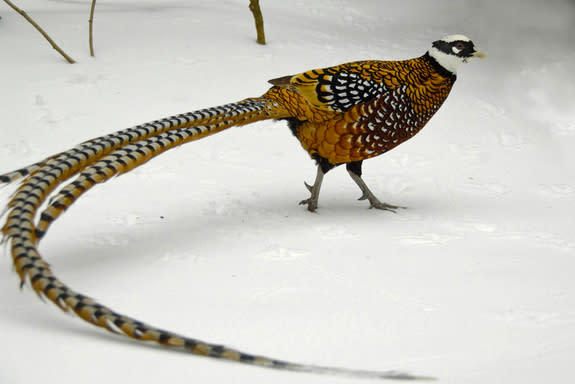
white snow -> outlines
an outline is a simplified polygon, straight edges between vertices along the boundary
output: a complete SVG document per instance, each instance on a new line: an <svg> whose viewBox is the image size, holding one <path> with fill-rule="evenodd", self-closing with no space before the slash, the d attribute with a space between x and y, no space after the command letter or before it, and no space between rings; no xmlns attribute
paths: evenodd
<svg viewBox="0 0 575 384"><path fill-rule="evenodd" d="M72 287L116 309L166 329L251 352L298 362L376 370L396 369L439 378L442 383L493 384L570 383L575 356L575 6L570 1L412 1L328 0L262 1L268 46L258 46L247 0L98 1L95 18L96 58L89 57L87 36L89 1L17 1L79 63L69 66L24 19L0 2L1 92L0 173L10 171L97 136L157 118L261 95L268 87L267 79L359 59L401 59L422 55L433 41L448 34L465 33L487 56L487 60L474 60L460 69L456 86L444 106L419 135L389 153L364 163L364 179L382 201L409 207L396 213L370 210L344 169L337 169L326 176L317 213L311 214L296 203L308 195L302 181L312 182L315 168L284 123L265 122L228 131L172 151L82 197L51 229L40 249L57 274ZM140 345L92 327L41 302L28 287L20 291L7 251L0 261L0 383L100 383L104 382L171 383L350 383L358 380L258 369ZM0 189L3 205L15 187Z"/></svg>

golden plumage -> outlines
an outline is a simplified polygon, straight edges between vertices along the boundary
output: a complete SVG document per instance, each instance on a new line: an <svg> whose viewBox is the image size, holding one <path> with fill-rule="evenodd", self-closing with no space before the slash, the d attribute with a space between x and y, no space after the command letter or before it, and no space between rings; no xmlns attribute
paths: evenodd
<svg viewBox="0 0 575 384"><path fill-rule="evenodd" d="M363 192L362 199L368 199L372 207L383 209L398 208L378 201L361 178L361 161L388 151L416 134L438 109L447 97L455 79L454 67L474 56L481 56L466 37L458 35L436 41L425 56L403 61L360 61L322 69L317 69L272 80L272 88L261 97L245 99L239 102L164 118L93 139L21 169L0 176L0 184L21 179L21 184L8 203L6 221L2 229L10 248L15 268L23 284L29 283L39 295L47 298L65 311L72 311L88 323L139 340L148 341L198 354L266 367L297 371L352 374L358 376L403 379L417 379L421 378L392 372L365 372L292 363L244 353L230 348L197 340L154 327L119 313L73 290L57 278L38 250L38 244L53 222L82 195L96 185L138 167L157 155L182 144L213 134L233 126L240 126L266 119L285 119L305 150L318 162L318 173L314 186L308 186L312 196L302 202L312 211L316 209L323 175L336 165L345 164L352 178ZM40 208L46 200L46 207L40 213Z"/></svg>
<svg viewBox="0 0 575 384"><path fill-rule="evenodd" d="M275 101L291 118L298 121L294 133L306 151L315 159L321 159L333 166L345 163L358 162L381 154L400 144L414 135L423 127L446 99L453 85L455 78L437 70L427 54L415 59L400 61L359 61L322 69L316 69L292 76L271 80L274 87L261 97Z"/></svg>

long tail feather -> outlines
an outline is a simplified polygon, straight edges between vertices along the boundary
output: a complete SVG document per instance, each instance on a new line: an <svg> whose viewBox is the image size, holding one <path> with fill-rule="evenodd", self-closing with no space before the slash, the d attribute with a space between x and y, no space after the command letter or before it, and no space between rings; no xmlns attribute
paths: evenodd
<svg viewBox="0 0 575 384"><path fill-rule="evenodd" d="M239 102L168 117L132 127L110 134L89 140L67 151L49 157L41 161L15 171L0 175L0 183L10 183L27 176L33 175L37 171L47 165L56 166L64 166L71 176L85 165L93 162L117 148L138 141L172 130L195 126L211 126L225 124L224 129L236 125L241 125L268 118L281 118L285 112L276 108L277 104L262 98L251 98Z"/></svg>
<svg viewBox="0 0 575 384"><path fill-rule="evenodd" d="M2 230L9 243L15 268L23 284L29 283L37 294L50 300L64 311L73 312L88 323L137 340L155 342L164 346L187 351L194 354L220 358L264 367L294 371L343 375L359 377L406 380L427 380L431 378L415 376L393 371L383 372L364 371L293 363L250 354L226 347L190 338L157 328L116 312L88 297L73 290L55 276L50 267L42 258L38 248L38 243L53 222L84 193L94 186L133 169L162 153L177 146L212 134L233 126L242 125L264 119L286 117L285 112L274 103L262 97L222 106L179 115L134 127L85 142L71 149L24 168L0 176L0 182L5 183L24 178L21 184L8 203L7 218ZM75 177L56 193L35 223L41 205L58 186Z"/></svg>
<svg viewBox="0 0 575 384"><path fill-rule="evenodd" d="M133 143L123 146L82 169L75 179L60 190L52 197L48 206L41 215L37 224L35 232L38 239L42 238L52 223L72 204L83 194L97 184L104 182L117 175L125 173L143 164L152 158L170 149L192 140L196 140L205 132L212 132L219 128L215 126L196 127L182 128L164 133Z"/></svg>
<svg viewBox="0 0 575 384"><path fill-rule="evenodd" d="M74 291L54 276L50 268L41 258L36 248L31 243L26 235L16 235L11 237L14 261L19 274L27 277L34 290L40 295L47 298L65 311L71 311L87 322L112 332L124 335L136 340L155 342L164 346L189 352L193 354L229 360L263 367L301 372L305 372L348 376L357 377L403 380L432 380L432 378L412 375L395 371L379 372L300 364L250 354L220 345L182 336L175 333L157 328L125 315L120 314L88 297Z"/></svg>

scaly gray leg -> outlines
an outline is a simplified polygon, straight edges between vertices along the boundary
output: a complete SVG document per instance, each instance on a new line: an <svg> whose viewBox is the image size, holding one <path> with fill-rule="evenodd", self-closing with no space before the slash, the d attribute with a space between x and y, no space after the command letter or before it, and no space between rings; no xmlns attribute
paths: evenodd
<svg viewBox="0 0 575 384"><path fill-rule="evenodd" d="M362 192L362 196L357 200L365 200L367 199L370 203L370 208L373 208L390 211L395 213L396 210L400 208L404 208L406 207L391 205L386 203L382 203L371 191L361 177L362 172L361 167L362 161L350 163L346 163L346 168L351 177L357 185L358 185Z"/></svg>
<svg viewBox="0 0 575 384"><path fill-rule="evenodd" d="M312 187L307 182L303 182L311 194L310 198L300 201L299 205L307 205L307 209L311 212L313 212L317 209L319 194L324 175L325 174L322 170L321 166L318 165L316 178Z"/></svg>

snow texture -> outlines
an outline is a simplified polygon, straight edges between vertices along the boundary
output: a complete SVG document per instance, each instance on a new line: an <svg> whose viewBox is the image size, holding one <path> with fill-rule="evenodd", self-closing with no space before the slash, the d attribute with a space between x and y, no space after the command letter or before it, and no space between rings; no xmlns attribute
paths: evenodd
<svg viewBox="0 0 575 384"><path fill-rule="evenodd" d="M487 60L473 60L460 69L455 87L444 106L419 135L389 153L364 163L364 178L382 201L409 207L396 213L369 210L343 168L327 174L317 213L311 214L296 203L307 196L303 181L312 181L316 168L283 123L265 122L230 130L166 153L148 164L91 191L79 200L50 230L40 249L55 271L68 285L122 312L170 330L255 353L298 362L377 370L397 369L440 378L441 383L493 384L564 383L572 381L575 358L575 49L575 5L568 1L450 1L326 0L262 1L269 45L258 46L247 0L98 1L95 20L96 58L89 57L87 36L89 1L18 1L78 63L70 66L17 14L0 2L1 91L0 172L16 169L93 137L158 118L260 95L269 87L265 80L358 59L401 59L423 55L433 40L455 33L467 34L487 56ZM28 287L20 293L7 251L0 261L0 383L100 383L104 382L171 383L349 383L355 380L253 368L141 345L91 327L38 300ZM0 197L4 204L14 187L1 188Z"/></svg>

